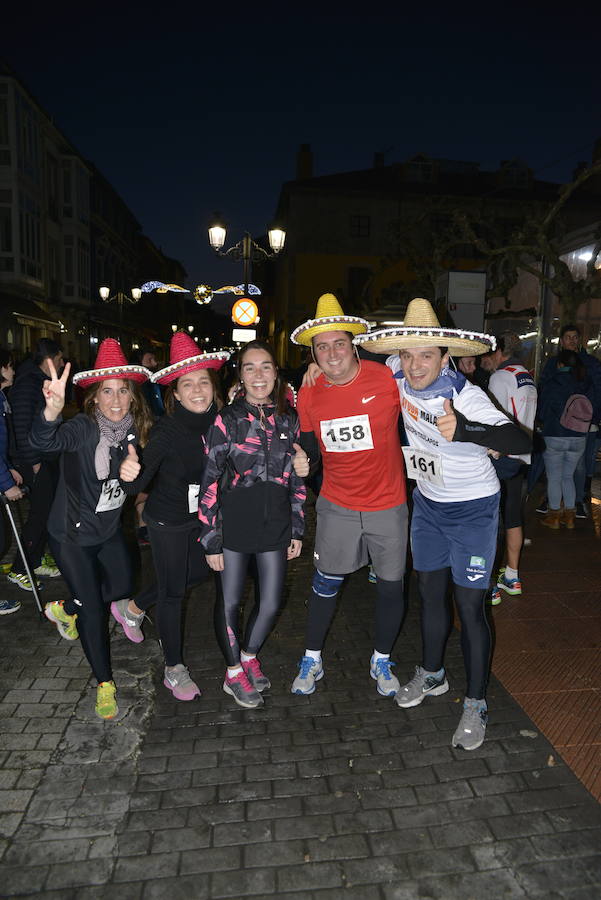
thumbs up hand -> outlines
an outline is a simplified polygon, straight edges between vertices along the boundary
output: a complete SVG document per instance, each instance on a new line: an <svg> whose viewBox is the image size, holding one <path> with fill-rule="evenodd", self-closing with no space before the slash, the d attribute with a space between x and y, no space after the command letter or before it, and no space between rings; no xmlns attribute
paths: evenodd
<svg viewBox="0 0 601 900"><path fill-rule="evenodd" d="M450 400L445 398L443 403L444 413L442 416L438 416L437 421L437 427L440 433L447 441L452 442L457 426L457 418L454 411L452 403Z"/></svg>
<svg viewBox="0 0 601 900"><path fill-rule="evenodd" d="M141 468L135 446L131 442L128 446L127 455L121 463L119 475L121 480L125 482L132 482L137 478L140 472Z"/></svg>
<svg viewBox="0 0 601 900"><path fill-rule="evenodd" d="M299 477L307 477L309 473L310 461L307 455L300 445L294 442L293 446L295 451L296 451L292 461L295 474Z"/></svg>

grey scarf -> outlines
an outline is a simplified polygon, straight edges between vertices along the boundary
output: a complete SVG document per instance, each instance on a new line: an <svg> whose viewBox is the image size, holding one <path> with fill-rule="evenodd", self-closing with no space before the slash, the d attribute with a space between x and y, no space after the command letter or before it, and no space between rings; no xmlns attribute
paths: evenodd
<svg viewBox="0 0 601 900"><path fill-rule="evenodd" d="M95 467L97 478L103 481L108 478L110 471L110 447L120 445L133 427L134 422L131 413L127 413L120 422L111 422L96 408L95 413L100 435L100 439L95 452Z"/></svg>

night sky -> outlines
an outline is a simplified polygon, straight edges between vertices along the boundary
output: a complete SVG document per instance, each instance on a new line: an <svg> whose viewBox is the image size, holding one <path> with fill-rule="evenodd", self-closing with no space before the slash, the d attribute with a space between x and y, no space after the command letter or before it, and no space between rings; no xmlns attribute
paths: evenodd
<svg viewBox="0 0 601 900"><path fill-rule="evenodd" d="M97 166L127 202L148 235L169 255L181 259L189 273L187 287L203 281L216 286L242 280L242 265L217 260L208 248L206 230L213 211L220 210L229 226L227 245L237 241L247 229L257 236L271 224L282 182L295 178L296 153L301 142L312 145L316 175L371 167L374 151L386 151L386 163L397 162L418 151L445 158L480 161L484 167L497 167L501 159L523 158L541 179L568 180L578 160L589 160L593 143L601 134L599 67L600 17L597 4L566 5L562 13L551 13L549 4L405 4L366 4L357 14L344 4L205 4L219 12L190 13L191 4L169 2L153 13L153 4L108 4L89 6L67 3L30 6L3 15L1 54L79 151Z"/></svg>

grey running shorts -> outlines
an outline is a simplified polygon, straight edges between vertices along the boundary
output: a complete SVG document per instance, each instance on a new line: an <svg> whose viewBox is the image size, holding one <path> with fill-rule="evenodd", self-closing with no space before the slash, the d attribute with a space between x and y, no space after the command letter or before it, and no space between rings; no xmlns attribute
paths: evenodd
<svg viewBox="0 0 601 900"><path fill-rule="evenodd" d="M314 566L326 574L349 574L366 565L371 561L377 576L386 581L397 581L403 577L405 570L408 527L408 512L406 503L384 510L363 512L351 510L337 505L320 496L316 504L317 520L314 559Z"/></svg>

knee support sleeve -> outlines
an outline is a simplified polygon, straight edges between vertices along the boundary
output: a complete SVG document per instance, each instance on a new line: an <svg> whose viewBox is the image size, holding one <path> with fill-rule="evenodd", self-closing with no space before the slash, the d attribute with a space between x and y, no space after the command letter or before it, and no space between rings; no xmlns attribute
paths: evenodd
<svg viewBox="0 0 601 900"><path fill-rule="evenodd" d="M316 569L312 581L312 588L314 593L321 597L328 598L335 597L339 590L344 580L344 575L334 575L323 573L318 569Z"/></svg>

